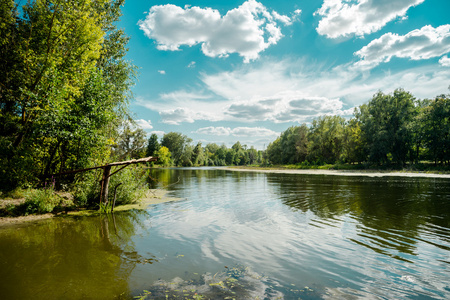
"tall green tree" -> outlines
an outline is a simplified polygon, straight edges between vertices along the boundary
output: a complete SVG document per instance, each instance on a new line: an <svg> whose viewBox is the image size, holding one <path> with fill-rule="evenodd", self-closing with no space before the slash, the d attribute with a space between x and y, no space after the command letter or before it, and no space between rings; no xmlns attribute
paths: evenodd
<svg viewBox="0 0 450 300"><path fill-rule="evenodd" d="M69 169L87 167L107 161L120 123L126 116L130 88L134 78L134 67L125 60L127 38L114 26L120 16L120 7L123 1L107 0L94 1L90 0L37 0L26 3L20 10L3 1L0 7L2 16L6 11L5 7L12 9L8 15L15 17L1 20L2 33L0 39L0 68L5 71L0 73L0 102L0 160L4 167L0 179L2 186L33 182L45 175Z"/></svg>
<svg viewBox="0 0 450 300"><path fill-rule="evenodd" d="M351 118L348 122L344 129L343 144L343 160L348 163L360 163L365 162L367 158L366 145L363 139L361 132L361 125L357 118Z"/></svg>
<svg viewBox="0 0 450 300"><path fill-rule="evenodd" d="M126 158L136 159L141 158L145 155L145 140L146 132L141 128L137 128L128 122L125 122L117 141L114 153L120 161Z"/></svg>
<svg viewBox="0 0 450 300"><path fill-rule="evenodd" d="M344 137L345 119L339 116L324 116L313 120L309 136L310 145L308 157L310 161L319 161L327 163L335 163L341 159L344 145Z"/></svg>
<svg viewBox="0 0 450 300"><path fill-rule="evenodd" d="M167 147L172 154L172 158L176 166L177 165L182 165L182 157L186 147L192 142L192 139L188 138L187 136L177 132L169 132L163 136L161 143L161 145Z"/></svg>
<svg viewBox="0 0 450 300"><path fill-rule="evenodd" d="M195 147L193 151L192 160L193 164L196 166L200 166L204 165L206 157L201 143L200 141Z"/></svg>
<svg viewBox="0 0 450 300"><path fill-rule="evenodd" d="M414 118L415 108L415 99L410 93L398 88L391 95L380 92L374 95L367 105L361 105L359 116L360 117L362 134L367 143L369 154L369 158L371 162L385 164L392 161L399 165L405 164L412 150L413 142L412 128L411 125Z"/></svg>
<svg viewBox="0 0 450 300"><path fill-rule="evenodd" d="M282 151L281 144L281 138L279 137L272 142L268 144L266 151L267 159L269 164L281 164L283 160L282 159L282 154L281 156Z"/></svg>
<svg viewBox="0 0 450 300"><path fill-rule="evenodd" d="M156 152L156 155L158 158L157 164L161 165L165 167L171 166L173 162L172 161L172 157L171 153L167 147L163 146Z"/></svg>
<svg viewBox="0 0 450 300"><path fill-rule="evenodd" d="M438 162L450 164L450 97L447 95L441 95L430 101L427 101L427 104L424 108L424 114L423 118L424 124L424 129L425 143L427 146L430 154L430 158L437 164Z"/></svg>
<svg viewBox="0 0 450 300"><path fill-rule="evenodd" d="M151 156L155 156L155 154L159 149L161 146L159 142L158 141L158 137L154 132L150 137L148 141L147 147L146 154L147 157Z"/></svg>

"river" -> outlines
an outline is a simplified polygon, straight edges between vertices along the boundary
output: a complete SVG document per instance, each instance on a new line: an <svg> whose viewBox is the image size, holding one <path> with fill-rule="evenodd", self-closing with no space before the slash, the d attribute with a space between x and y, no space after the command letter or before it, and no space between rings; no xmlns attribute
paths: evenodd
<svg viewBox="0 0 450 300"><path fill-rule="evenodd" d="M234 171L210 168L152 169L152 187L169 189L169 195L182 200L152 205L145 210L118 212L113 215L62 217L0 228L0 299L132 299L139 296L143 299L320 299L450 299L450 179L439 178L374 177L280 174Z"/></svg>

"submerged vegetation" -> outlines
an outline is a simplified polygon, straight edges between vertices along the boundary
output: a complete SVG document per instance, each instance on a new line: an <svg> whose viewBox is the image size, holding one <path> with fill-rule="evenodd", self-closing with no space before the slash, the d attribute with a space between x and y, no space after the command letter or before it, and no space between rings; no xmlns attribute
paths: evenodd
<svg viewBox="0 0 450 300"><path fill-rule="evenodd" d="M179 277L177 277L170 281L160 280L156 281L139 295L133 298L140 300L151 299L183 299L187 300L208 299L279 299L290 298L313 297L318 297L318 294L308 286L300 288L293 285L289 288L283 287L272 279L266 277L254 272L248 267L239 265L234 267L225 267L225 270L214 274L208 273L200 275L196 273L192 274L192 278L185 280Z"/></svg>

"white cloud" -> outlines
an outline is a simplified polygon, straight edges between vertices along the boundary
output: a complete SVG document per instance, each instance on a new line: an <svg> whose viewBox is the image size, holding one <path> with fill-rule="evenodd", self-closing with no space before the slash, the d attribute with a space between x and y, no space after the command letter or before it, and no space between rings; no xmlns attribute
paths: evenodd
<svg viewBox="0 0 450 300"><path fill-rule="evenodd" d="M196 64L196 62L195 61L191 61L187 66L187 68L194 68Z"/></svg>
<svg viewBox="0 0 450 300"><path fill-rule="evenodd" d="M266 128L256 127L237 127L232 130L232 134L233 136L242 137L262 137L273 136L277 136L280 134L272 130Z"/></svg>
<svg viewBox="0 0 450 300"><path fill-rule="evenodd" d="M200 134L220 136L225 136L248 137L259 137L276 136L280 134L269 129L258 127L239 127L232 129L228 127L206 127L198 129L195 133Z"/></svg>
<svg viewBox="0 0 450 300"><path fill-rule="evenodd" d="M383 62L389 62L392 57L407 58L414 60L420 60L438 57L450 52L450 25L443 25L436 28L428 25L420 29L414 30L402 36L392 33L387 33L379 38L372 41L360 50L354 53L362 59L355 64L358 67L369 68L374 67Z"/></svg>
<svg viewBox="0 0 450 300"><path fill-rule="evenodd" d="M160 75L165 75L166 74L165 70L158 70L158 73L162 74Z"/></svg>
<svg viewBox="0 0 450 300"><path fill-rule="evenodd" d="M230 128L220 127L204 127L206 128L201 128L194 132L194 133L201 134L209 135L222 136L228 136L231 134L231 130Z"/></svg>
<svg viewBox="0 0 450 300"><path fill-rule="evenodd" d="M139 21L140 29L144 31L145 35L156 41L158 50L179 50L182 45L190 46L201 44L202 53L211 57L226 57L232 53L237 53L247 62L258 58L260 53L270 46L277 43L282 36L280 27L277 22L287 25L293 23L290 18L274 12L269 12L265 6L254 0L248 0L239 7L229 11L222 17L218 11L211 8L189 7L182 8L171 4L152 6L145 20ZM296 16L300 13L296 11Z"/></svg>
<svg viewBox="0 0 450 300"><path fill-rule="evenodd" d="M389 22L399 17L405 17L407 10L411 7L421 4L425 0L358 0L354 1L348 0L324 0L322 7L314 13L322 17L316 30L319 34L327 36L329 38L335 38L348 36L354 34L358 36L362 36L379 30Z"/></svg>
<svg viewBox="0 0 450 300"><path fill-rule="evenodd" d="M150 120L139 119L134 121L136 122L136 123L140 128L145 129L152 129L153 127Z"/></svg>
<svg viewBox="0 0 450 300"><path fill-rule="evenodd" d="M206 95L202 93L196 92L189 92L184 90L180 90L180 91L171 92L169 93L165 93L160 95L161 99L166 100L173 101L181 103L185 103L187 101L194 100L192 99L198 100L202 99L203 100L209 99L211 97L210 95Z"/></svg>
<svg viewBox="0 0 450 300"><path fill-rule="evenodd" d="M450 67L450 58L447 56L443 56L439 61L440 64L445 67Z"/></svg>
<svg viewBox="0 0 450 300"><path fill-rule="evenodd" d="M303 61L284 60L277 62L265 61L258 65L244 65L231 72L223 72L215 74L203 74L201 78L203 84L198 92L178 91L160 96L164 99L154 99L147 101L137 98L137 103L160 113L163 122L178 125L187 122L191 123L198 120L217 121L253 122L266 120L274 123L293 122L301 123L308 122L321 115L331 115L352 116L353 107L367 102L379 89L387 94L400 87L410 92L417 98L431 98L447 91L450 68L437 68L436 64L408 69L400 72L386 72L380 75L370 74L364 75L350 64L339 66L333 69L328 69ZM226 128L210 127L210 134L232 134ZM203 133L208 134L205 128Z"/></svg>
<svg viewBox="0 0 450 300"><path fill-rule="evenodd" d="M163 123L175 125L178 125L185 122L188 123L192 123L194 122L196 118L195 117L196 113L186 108L176 108L176 109L160 111L160 115Z"/></svg>
<svg viewBox="0 0 450 300"><path fill-rule="evenodd" d="M163 131L153 131L149 134L155 134L160 138L164 136L165 134L165 132Z"/></svg>

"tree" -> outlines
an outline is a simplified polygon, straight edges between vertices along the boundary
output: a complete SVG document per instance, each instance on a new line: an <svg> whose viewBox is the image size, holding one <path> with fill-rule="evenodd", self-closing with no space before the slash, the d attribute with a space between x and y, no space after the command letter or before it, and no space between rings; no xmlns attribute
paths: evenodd
<svg viewBox="0 0 450 300"><path fill-rule="evenodd" d="M309 135L310 147L308 156L309 160L330 163L336 163L341 158L344 142L344 135L345 119L339 116L324 116L313 120Z"/></svg>
<svg viewBox="0 0 450 300"><path fill-rule="evenodd" d="M307 138L309 130L305 124L301 126L292 126L282 133L280 137L281 163L286 164L294 164L305 160L308 152L308 138Z"/></svg>
<svg viewBox="0 0 450 300"><path fill-rule="evenodd" d="M156 152L156 155L158 158L157 164L159 164L165 167L171 166L172 164L172 162L171 153L167 147L163 146Z"/></svg>
<svg viewBox="0 0 450 300"><path fill-rule="evenodd" d="M267 158L269 163L272 164L280 164L282 163L282 159L281 152L282 152L281 145L281 139L279 136L276 140L269 144L266 150Z"/></svg>
<svg viewBox="0 0 450 300"><path fill-rule="evenodd" d="M193 164L196 166L201 166L205 164L205 156L201 142L199 142L195 147L193 151L192 160Z"/></svg>
<svg viewBox="0 0 450 300"><path fill-rule="evenodd" d="M232 147L232 149L236 152L237 152L242 149L243 149L243 147L238 140Z"/></svg>
<svg viewBox="0 0 450 300"><path fill-rule="evenodd" d="M159 149L161 146L158 141L158 138L156 134L154 133L152 134L151 134L150 138L149 138L147 147L146 154L147 157L151 156L155 156L155 154Z"/></svg>
<svg viewBox="0 0 450 300"><path fill-rule="evenodd" d="M178 164L179 165L186 167L191 167L193 166L193 162L194 148L191 144L187 144L184 148L183 153L182 151L181 157Z"/></svg>
<svg viewBox="0 0 450 300"><path fill-rule="evenodd" d="M424 108L424 130L425 142L430 152L430 156L434 161L436 165L438 162L450 164L450 97L446 95L441 95L432 100L427 102L427 104Z"/></svg>
<svg viewBox="0 0 450 300"><path fill-rule="evenodd" d="M363 137L367 143L369 154L369 159L371 162L385 164L392 161L399 165L405 164L408 157L412 151L413 139L411 123L414 118L415 108L415 99L410 93L398 88L392 95L387 95L380 92L374 95L367 105L360 106L359 115Z"/></svg>
<svg viewBox="0 0 450 300"><path fill-rule="evenodd" d="M129 122L125 122L125 124L117 142L117 145L115 153L121 160L128 157L132 159L142 158L145 154L145 138L146 134L144 130L140 128L133 128Z"/></svg>
<svg viewBox="0 0 450 300"><path fill-rule="evenodd" d="M0 179L1 187L19 185L26 182L35 183L47 175L69 169L87 167L104 162L109 158L113 137L117 135L117 129L127 114L127 105L135 67L125 61L126 45L127 40L122 31L116 29L115 25L120 16L120 8L123 0L71 0L67 1L53 0L34 0L24 5L18 14L18 8L10 2L2 1L0 8L2 16L7 15L0 22L1 31L0 38L0 67L3 71L0 75L0 160L3 167Z"/></svg>
<svg viewBox="0 0 450 300"><path fill-rule="evenodd" d="M247 150L249 162L248 163L252 165L253 164L255 164L261 161L259 161L258 151L252 146Z"/></svg>
<svg viewBox="0 0 450 300"><path fill-rule="evenodd" d="M347 124L344 129L343 146L343 159L345 162L352 163L356 162L361 163L365 161L367 157L365 144L362 138L361 129L361 125L357 118L352 118Z"/></svg>
<svg viewBox="0 0 450 300"><path fill-rule="evenodd" d="M226 165L234 165L235 161L235 157L236 153L233 149L228 149L226 153L225 159Z"/></svg>
<svg viewBox="0 0 450 300"><path fill-rule="evenodd" d="M176 166L177 165L181 165L182 163L181 159L186 146L193 141L185 135L182 134L177 132L169 132L163 136L161 143L161 145L167 147L170 151L172 154L172 158Z"/></svg>

